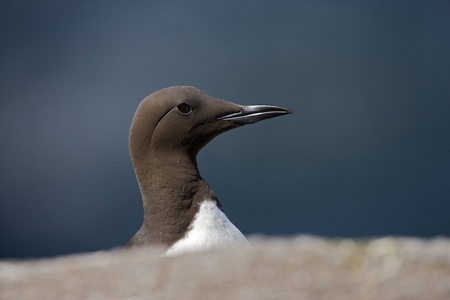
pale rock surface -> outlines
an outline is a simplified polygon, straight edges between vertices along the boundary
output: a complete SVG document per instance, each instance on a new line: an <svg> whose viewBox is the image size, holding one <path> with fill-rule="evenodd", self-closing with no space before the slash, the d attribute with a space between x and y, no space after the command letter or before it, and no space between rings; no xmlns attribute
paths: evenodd
<svg viewBox="0 0 450 300"><path fill-rule="evenodd" d="M53 300L91 299L100 300L125 299L129 300L148 299L259 299L284 299L401 300L446 300L450 299L450 239L438 238L428 240L409 238L384 238L368 240L334 239L301 236L294 238L270 238L254 237L250 239L251 248L219 249L171 257L160 257L161 249L155 248L140 249L123 252L116 250L37 260L9 261L0 261L0 299L5 300Z"/></svg>

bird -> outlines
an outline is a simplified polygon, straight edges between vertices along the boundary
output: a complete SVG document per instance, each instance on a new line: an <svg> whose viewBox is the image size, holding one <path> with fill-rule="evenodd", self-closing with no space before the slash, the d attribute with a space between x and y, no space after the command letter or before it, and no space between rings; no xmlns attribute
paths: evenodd
<svg viewBox="0 0 450 300"><path fill-rule="evenodd" d="M215 98L192 86L172 86L157 91L142 100L134 114L129 135L129 150L136 177L142 196L144 215L142 226L125 246L124 250L144 246L159 245L163 246L164 255L168 256L201 251L213 248L231 247L241 245L247 245L248 241L238 228L227 218L217 197L209 185L200 175L196 160L198 152L209 142L218 135L235 128L267 119L293 113L292 110L280 106L268 105L252 105L246 106Z"/></svg>

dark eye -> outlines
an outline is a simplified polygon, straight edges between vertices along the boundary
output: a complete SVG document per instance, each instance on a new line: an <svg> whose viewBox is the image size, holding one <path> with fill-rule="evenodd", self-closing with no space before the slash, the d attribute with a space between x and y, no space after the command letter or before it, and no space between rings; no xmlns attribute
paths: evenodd
<svg viewBox="0 0 450 300"><path fill-rule="evenodd" d="M177 106L177 107L180 112L184 114L187 114L191 112L191 106L189 104L185 103L182 103Z"/></svg>

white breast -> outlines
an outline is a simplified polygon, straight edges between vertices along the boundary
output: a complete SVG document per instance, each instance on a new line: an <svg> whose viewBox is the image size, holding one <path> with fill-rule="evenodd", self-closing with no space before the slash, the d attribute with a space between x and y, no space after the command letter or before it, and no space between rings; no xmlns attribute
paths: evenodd
<svg viewBox="0 0 450 300"><path fill-rule="evenodd" d="M212 248L223 247L229 247L244 244L248 244L248 242L242 233L231 223L227 217L217 206L215 202L211 201L203 201L200 205L199 212L195 215L194 220L190 227L190 229L184 238L175 243L166 253L166 255L177 255L182 253L200 251Z"/></svg>

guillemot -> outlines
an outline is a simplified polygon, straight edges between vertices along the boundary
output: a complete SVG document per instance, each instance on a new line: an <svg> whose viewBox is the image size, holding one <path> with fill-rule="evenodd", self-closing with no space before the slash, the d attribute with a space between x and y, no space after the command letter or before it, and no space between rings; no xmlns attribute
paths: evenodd
<svg viewBox="0 0 450 300"><path fill-rule="evenodd" d="M147 245L164 245L166 255L172 255L218 247L225 247L248 243L245 237L229 220L224 213L221 205L211 188L202 178L197 167L196 157L201 148L218 135L224 132L244 125L279 116L292 113L290 109L269 105L260 105L244 106L211 97L197 88L186 86L173 86L155 92L144 99L138 107L132 122L129 138L129 150L142 197L144 212L143 225L127 244L125 248Z"/></svg>

